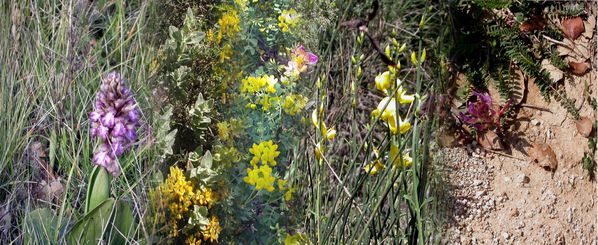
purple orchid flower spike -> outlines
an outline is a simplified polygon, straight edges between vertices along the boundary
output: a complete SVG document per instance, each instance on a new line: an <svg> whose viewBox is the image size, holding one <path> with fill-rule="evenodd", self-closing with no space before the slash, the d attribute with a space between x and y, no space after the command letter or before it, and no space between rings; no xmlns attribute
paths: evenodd
<svg viewBox="0 0 598 245"><path fill-rule="evenodd" d="M120 176L121 170L117 160L125 151L130 149L137 137L136 131L139 125L139 121L141 114L130 90L125 87L124 80L119 72L111 72L101 80L100 90L97 94L94 109L89 115L91 127L90 132L92 138L96 138L101 140L101 145L94 153L93 159L94 164L104 167L109 172L116 177Z"/></svg>

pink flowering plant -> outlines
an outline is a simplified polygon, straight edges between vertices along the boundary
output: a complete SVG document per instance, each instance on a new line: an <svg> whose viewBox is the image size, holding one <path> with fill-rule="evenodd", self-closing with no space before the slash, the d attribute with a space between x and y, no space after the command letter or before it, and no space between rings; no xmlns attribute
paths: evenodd
<svg viewBox="0 0 598 245"><path fill-rule="evenodd" d="M459 113L459 118L467 125L473 128L477 132L483 132L489 130L500 130L503 123L503 115L506 113L510 106L510 100L508 100L502 108L494 103L491 96L487 93L473 91L472 95L467 103L467 111Z"/></svg>

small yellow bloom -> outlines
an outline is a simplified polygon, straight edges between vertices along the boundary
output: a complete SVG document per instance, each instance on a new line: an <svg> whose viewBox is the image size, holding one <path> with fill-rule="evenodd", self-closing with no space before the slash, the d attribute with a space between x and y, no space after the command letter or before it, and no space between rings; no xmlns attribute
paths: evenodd
<svg viewBox="0 0 598 245"><path fill-rule="evenodd" d="M288 189L285 193L284 196L284 200L286 201L290 201L292 198L292 196L296 189L293 187L289 188Z"/></svg>
<svg viewBox="0 0 598 245"><path fill-rule="evenodd" d="M416 53L412 51L411 56L411 60L414 66L418 66L418 62L416 57Z"/></svg>
<svg viewBox="0 0 598 245"><path fill-rule="evenodd" d="M288 32L290 27L295 27L298 23L299 19L299 15L297 13L294 9L291 9L287 10L283 10L281 14L278 18L279 24L278 22L278 26L281 28L282 32Z"/></svg>
<svg viewBox="0 0 598 245"><path fill-rule="evenodd" d="M389 71L385 71L385 72L375 77L375 80L376 88L381 91L385 91L390 88L390 80L391 75Z"/></svg>
<svg viewBox="0 0 598 245"><path fill-rule="evenodd" d="M389 157L393 164L393 166L398 167L402 166L405 167L410 167L413 163L412 159L409 155L409 153L407 153L403 154L402 158L398 156L400 152L398 146L394 144L391 144Z"/></svg>
<svg viewBox="0 0 598 245"><path fill-rule="evenodd" d="M283 191L286 190L286 182L288 181L281 179L280 179L277 181L279 190Z"/></svg>
<svg viewBox="0 0 598 245"><path fill-rule="evenodd" d="M378 158L377 160L373 161L370 163L365 165L364 168L363 168L366 173L368 173L373 176L374 175L375 175L380 171L385 168L385 166Z"/></svg>
<svg viewBox="0 0 598 245"><path fill-rule="evenodd" d="M321 135L328 140L329 140L333 139L336 135L337 131L333 128L329 130L326 125L323 121L321 122L320 122L317 109L313 109L315 110L312 113L312 123L315 127L316 129L320 129Z"/></svg>
<svg viewBox="0 0 598 245"><path fill-rule="evenodd" d="M208 225L204 226L202 230L202 234L204 238L204 241L208 241L208 240L213 243L218 241L218 238L221 231L221 227L220 227L218 218L214 216L212 216Z"/></svg>
<svg viewBox="0 0 598 245"><path fill-rule="evenodd" d="M321 143L317 143L314 149L316 158L319 160L321 160L323 157L325 148L323 147Z"/></svg>

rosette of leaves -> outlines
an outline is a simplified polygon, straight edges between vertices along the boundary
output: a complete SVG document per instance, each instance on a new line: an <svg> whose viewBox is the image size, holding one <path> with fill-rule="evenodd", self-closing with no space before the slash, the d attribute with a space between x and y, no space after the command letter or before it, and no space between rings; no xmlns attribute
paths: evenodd
<svg viewBox="0 0 598 245"><path fill-rule="evenodd" d="M211 114L213 106L213 101L204 99L202 94L200 93L197 97L195 104L189 108L188 113L188 121L190 124L192 130L195 134L197 139L202 143L206 142L205 134L209 127L211 123Z"/></svg>
<svg viewBox="0 0 598 245"><path fill-rule="evenodd" d="M67 244L124 244L135 238L136 228L136 224L131 207L122 199L110 197L111 176L103 167L95 166L89 179L89 184L86 197L85 206L85 214L68 230L68 219L57 216L48 208L38 208L26 214L23 222L24 240L24 244L58 244L63 243L60 239L66 235Z"/></svg>
<svg viewBox="0 0 598 245"><path fill-rule="evenodd" d="M196 180L203 186L210 186L213 182L214 178L218 176L218 172L213 169L213 158L211 153L208 151L202 156L195 152L191 152L189 155L187 165L187 169L189 172L189 177Z"/></svg>

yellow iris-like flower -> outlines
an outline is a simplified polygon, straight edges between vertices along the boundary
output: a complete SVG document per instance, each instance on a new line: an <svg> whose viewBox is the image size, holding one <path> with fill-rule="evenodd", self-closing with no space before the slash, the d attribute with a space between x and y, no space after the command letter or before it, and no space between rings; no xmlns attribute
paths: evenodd
<svg viewBox="0 0 598 245"><path fill-rule="evenodd" d="M397 98L400 104L407 104L412 103L415 99L415 95L411 94L412 95L408 95L406 90L401 86L399 86L397 93Z"/></svg>
<svg viewBox="0 0 598 245"><path fill-rule="evenodd" d="M314 149L314 152L317 159L320 160L323 158L324 153L325 149L323 145L321 143L317 143Z"/></svg>
<svg viewBox="0 0 598 245"><path fill-rule="evenodd" d="M395 98L385 97L379 104L377 108L371 113L375 117L379 116L381 120L386 121L388 126L393 134L400 132L402 134L406 133L411 127L411 124L407 121L403 121L400 116L397 115L396 102Z"/></svg>
<svg viewBox="0 0 598 245"><path fill-rule="evenodd" d="M398 116L396 117L392 117L392 118L388 120L388 125L390 129L393 134L397 134L399 132L402 134L404 134L408 132L411 128L411 126L410 122L406 121L404 121Z"/></svg>

